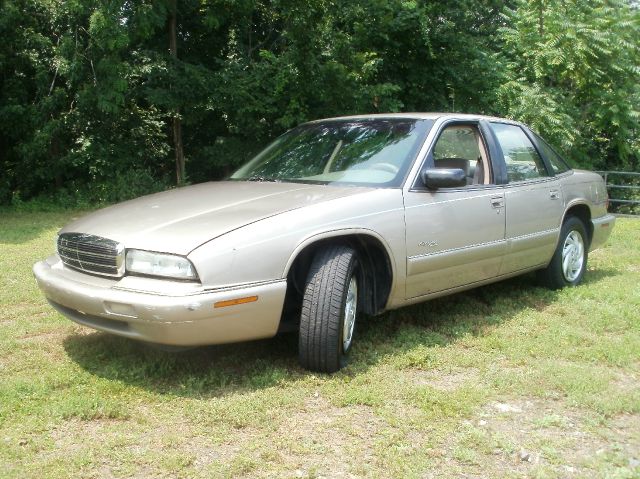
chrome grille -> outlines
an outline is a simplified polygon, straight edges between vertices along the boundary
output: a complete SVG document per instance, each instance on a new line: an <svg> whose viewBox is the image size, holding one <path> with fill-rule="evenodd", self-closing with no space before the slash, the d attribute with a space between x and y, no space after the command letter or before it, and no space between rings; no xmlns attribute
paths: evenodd
<svg viewBox="0 0 640 479"><path fill-rule="evenodd" d="M115 241L93 235L77 233L63 233L59 235L57 243L57 252L64 264L72 268L88 273L109 276L122 276L124 269L124 250L122 246Z"/></svg>

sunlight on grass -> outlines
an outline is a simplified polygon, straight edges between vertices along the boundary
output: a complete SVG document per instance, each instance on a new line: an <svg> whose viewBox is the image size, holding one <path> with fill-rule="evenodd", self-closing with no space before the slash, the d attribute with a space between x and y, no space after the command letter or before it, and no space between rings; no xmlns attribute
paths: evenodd
<svg viewBox="0 0 640 479"><path fill-rule="evenodd" d="M0 246L0 477L16 477L319 477L356 476L383 477L479 477L638 477L640 438L640 220L619 219L608 246L591 254L584 285L555 293L538 287L532 274L361 321L349 366L335 376L315 375L297 367L295 334L264 341L207 348L172 354L75 325L52 310L37 289L31 273L32 264L53 252L55 232L76 213L19 213L2 211Z"/></svg>

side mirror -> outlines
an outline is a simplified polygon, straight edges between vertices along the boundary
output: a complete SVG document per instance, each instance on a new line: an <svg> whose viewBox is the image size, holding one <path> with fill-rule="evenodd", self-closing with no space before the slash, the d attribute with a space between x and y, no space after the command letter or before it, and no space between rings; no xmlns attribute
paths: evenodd
<svg viewBox="0 0 640 479"><path fill-rule="evenodd" d="M463 169L457 168L427 168L422 170L420 176L423 183L428 189L434 189L452 187L459 187L467 185L467 178Z"/></svg>

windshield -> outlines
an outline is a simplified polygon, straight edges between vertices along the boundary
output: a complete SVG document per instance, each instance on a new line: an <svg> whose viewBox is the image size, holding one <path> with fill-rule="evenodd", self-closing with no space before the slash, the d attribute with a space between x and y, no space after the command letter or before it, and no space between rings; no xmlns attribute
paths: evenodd
<svg viewBox="0 0 640 479"><path fill-rule="evenodd" d="M284 134L231 176L231 180L282 181L305 182L324 184L352 184L366 186L400 186L421 144L433 122L428 120L390 119L336 120L302 125Z"/></svg>

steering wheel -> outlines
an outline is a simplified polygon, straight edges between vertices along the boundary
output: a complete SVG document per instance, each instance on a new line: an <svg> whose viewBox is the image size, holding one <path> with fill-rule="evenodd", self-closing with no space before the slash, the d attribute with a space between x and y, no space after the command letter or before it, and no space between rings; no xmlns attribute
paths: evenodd
<svg viewBox="0 0 640 479"><path fill-rule="evenodd" d="M397 166L387 162L382 162L384 163L376 163L370 166L370 169L375 169L385 171L391 173L395 175L399 172L399 168Z"/></svg>

